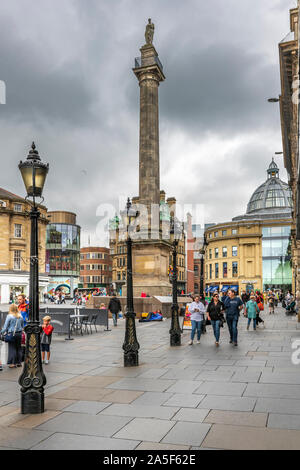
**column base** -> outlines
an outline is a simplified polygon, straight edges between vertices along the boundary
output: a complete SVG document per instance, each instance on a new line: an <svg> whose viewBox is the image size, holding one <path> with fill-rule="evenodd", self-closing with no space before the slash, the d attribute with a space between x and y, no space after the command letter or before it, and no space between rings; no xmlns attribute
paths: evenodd
<svg viewBox="0 0 300 470"><path fill-rule="evenodd" d="M24 414L40 414L44 412L44 393L43 391L35 390L29 390L25 392L21 392L21 413Z"/></svg>
<svg viewBox="0 0 300 470"><path fill-rule="evenodd" d="M124 353L124 367L134 367L139 365L139 362L138 351L135 352L133 351L134 352Z"/></svg>

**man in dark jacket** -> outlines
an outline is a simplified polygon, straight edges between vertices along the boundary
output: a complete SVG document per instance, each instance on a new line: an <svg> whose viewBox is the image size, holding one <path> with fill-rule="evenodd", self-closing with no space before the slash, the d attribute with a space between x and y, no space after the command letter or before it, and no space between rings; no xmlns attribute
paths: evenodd
<svg viewBox="0 0 300 470"><path fill-rule="evenodd" d="M114 326L117 326L117 321L118 315L119 313L122 309L120 301L114 294L110 301L108 306L108 310L111 312L113 319Z"/></svg>

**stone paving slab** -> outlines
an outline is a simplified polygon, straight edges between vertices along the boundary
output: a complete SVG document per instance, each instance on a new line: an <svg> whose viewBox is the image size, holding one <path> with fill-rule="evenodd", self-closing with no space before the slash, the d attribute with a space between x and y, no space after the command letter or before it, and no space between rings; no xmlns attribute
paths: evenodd
<svg viewBox="0 0 300 470"><path fill-rule="evenodd" d="M299 430L300 432L300 415L284 414L276 414L270 413L269 416L268 421L268 425L267 423L268 428L275 428L282 429Z"/></svg>
<svg viewBox="0 0 300 470"><path fill-rule="evenodd" d="M84 413L94 415L96 415L112 404L108 402L104 402L82 401L77 401L64 408L64 412L80 413Z"/></svg>
<svg viewBox="0 0 300 470"><path fill-rule="evenodd" d="M254 384L252 383L247 385L247 387L244 393L244 396L253 397L258 397L283 398L300 399L300 387L296 385L276 384L264 384L260 383Z"/></svg>
<svg viewBox="0 0 300 470"><path fill-rule="evenodd" d="M278 384L299 385L300 385L300 367L298 366L294 366L294 368L295 368L293 373L287 372L280 372L276 371L272 373L268 373L266 372L262 374L260 379L260 383Z"/></svg>
<svg viewBox="0 0 300 470"><path fill-rule="evenodd" d="M153 442L143 442L137 446L136 449L137 450L185 450L189 450L190 446L179 445L165 444Z"/></svg>
<svg viewBox="0 0 300 470"><path fill-rule="evenodd" d="M0 446L16 448L21 449L30 449L30 448L44 440L52 434L51 432L43 431L39 431L24 429L18 429L11 427L5 426L7 427L0 427Z"/></svg>
<svg viewBox="0 0 300 470"><path fill-rule="evenodd" d="M267 422L268 417L268 413L253 413L247 412L225 411L211 410L207 416L204 421L208 423L215 424L224 424L246 426L261 427L265 427Z"/></svg>
<svg viewBox="0 0 300 470"><path fill-rule="evenodd" d="M192 408L196 408L204 398L204 395L186 394L179 394L175 393L165 402L162 404L165 406L172 406Z"/></svg>
<svg viewBox="0 0 300 470"><path fill-rule="evenodd" d="M125 390L146 391L161 392L165 391L170 387L175 384L176 380L166 380L156 379L158 380L135 378L127 378L116 382L106 387L110 389L121 390Z"/></svg>
<svg viewBox="0 0 300 470"><path fill-rule="evenodd" d="M198 408L211 409L221 410L228 411L253 411L256 403L256 398L238 397L237 396L233 397L211 396L206 396L201 402L198 406Z"/></svg>
<svg viewBox="0 0 300 470"><path fill-rule="evenodd" d="M176 423L171 421L155 419L139 418L134 419L128 424L120 431L114 435L115 438L122 439L132 439L136 440L138 439L144 441L148 440L152 442L160 442L162 439L170 430Z"/></svg>
<svg viewBox="0 0 300 470"><path fill-rule="evenodd" d="M200 446L211 427L209 424L202 423L188 422L178 422L163 439L162 443L189 445Z"/></svg>
<svg viewBox="0 0 300 470"><path fill-rule="evenodd" d="M130 422L131 418L112 416L96 415L96 416L79 413L63 412L58 416L37 427L36 430L67 433L83 435L91 435L105 437L110 437Z"/></svg>
<svg viewBox="0 0 300 470"><path fill-rule="evenodd" d="M204 422L205 419L209 412L209 410L201 409L182 408L173 416L172 420L178 421L193 422L195 423L200 422Z"/></svg>
<svg viewBox="0 0 300 470"><path fill-rule="evenodd" d="M205 382L196 389L194 393L199 394L212 396L216 395L225 396L231 396L229 397L236 396L241 397L247 386L247 384L243 383L239 383L217 382Z"/></svg>
<svg viewBox="0 0 300 470"><path fill-rule="evenodd" d="M132 400L132 404L136 405L151 406L155 405L159 406L165 404L173 395L172 393L162 392L139 392L138 391L139 395L133 402Z"/></svg>
<svg viewBox="0 0 300 470"><path fill-rule="evenodd" d="M295 414L300 415L300 400L287 399L279 398L258 398L255 407L254 411L257 412L278 413L279 414Z"/></svg>
<svg viewBox="0 0 300 470"><path fill-rule="evenodd" d="M300 450L300 431L269 429L241 426L219 425L217 424L212 426L212 427L202 444L203 447L216 448L228 450Z"/></svg>
<svg viewBox="0 0 300 470"><path fill-rule="evenodd" d="M177 407L149 406L130 404L123 405L121 404L114 404L102 410L101 415L119 416L130 417L151 418L164 419L171 420L180 408Z"/></svg>
<svg viewBox="0 0 300 470"><path fill-rule="evenodd" d="M134 450L139 443L139 441L115 439L85 435L87 436L72 434L56 433L39 444L32 447L31 450L72 450L76 449L85 450Z"/></svg>
<svg viewBox="0 0 300 470"><path fill-rule="evenodd" d="M178 380L173 384L171 385L165 390L169 393L185 393L189 394L191 393L195 393L195 390L203 383L200 381L193 380L195 381L187 380Z"/></svg>

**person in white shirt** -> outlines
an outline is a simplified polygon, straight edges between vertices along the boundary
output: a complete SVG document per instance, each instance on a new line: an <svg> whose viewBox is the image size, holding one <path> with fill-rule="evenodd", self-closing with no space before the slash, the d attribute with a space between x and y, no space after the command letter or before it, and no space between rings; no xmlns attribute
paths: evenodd
<svg viewBox="0 0 300 470"><path fill-rule="evenodd" d="M192 325L191 338L188 345L192 345L193 343L194 338L196 330L197 330L197 344L199 344L201 335L203 320L204 322L204 316L206 311L206 307L204 305L200 300L199 296L196 296L194 301L189 305L189 311L191 314L191 321Z"/></svg>

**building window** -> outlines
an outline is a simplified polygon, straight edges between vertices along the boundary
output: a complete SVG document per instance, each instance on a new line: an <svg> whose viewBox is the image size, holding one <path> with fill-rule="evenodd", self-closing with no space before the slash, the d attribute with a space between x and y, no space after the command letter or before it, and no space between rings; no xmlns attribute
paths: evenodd
<svg viewBox="0 0 300 470"><path fill-rule="evenodd" d="M222 255L223 257L227 257L227 247L223 247L222 250Z"/></svg>
<svg viewBox="0 0 300 470"><path fill-rule="evenodd" d="M196 263L194 266L194 271L195 275L198 275L199 271L199 267Z"/></svg>
<svg viewBox="0 0 300 470"><path fill-rule="evenodd" d="M22 212L22 205L17 203L15 203L14 206L14 211L17 212Z"/></svg>
<svg viewBox="0 0 300 470"><path fill-rule="evenodd" d="M212 238L212 233L209 233L209 238Z"/></svg>
<svg viewBox="0 0 300 470"><path fill-rule="evenodd" d="M219 249L217 248L215 248L215 258L218 258L219 253Z"/></svg>
<svg viewBox="0 0 300 470"><path fill-rule="evenodd" d="M14 250L14 270L21 270L21 252L20 250L16 250L15 252Z"/></svg>
<svg viewBox="0 0 300 470"><path fill-rule="evenodd" d="M218 236L218 232L216 232L218 231L214 232L214 237L217 238Z"/></svg>
<svg viewBox="0 0 300 470"><path fill-rule="evenodd" d="M236 235L237 233L237 229L232 229L232 235Z"/></svg>
<svg viewBox="0 0 300 470"><path fill-rule="evenodd" d="M233 277L237 277L238 275L238 264L237 262L233 262L232 265L232 275Z"/></svg>
<svg viewBox="0 0 300 470"><path fill-rule="evenodd" d="M119 272L117 272L117 280L120 281L121 279L121 273Z"/></svg>
<svg viewBox="0 0 300 470"><path fill-rule="evenodd" d="M235 257L238 255L237 250L237 246L233 246L232 249L232 256Z"/></svg>
<svg viewBox="0 0 300 470"><path fill-rule="evenodd" d="M212 249L209 249L209 259L212 259Z"/></svg>
<svg viewBox="0 0 300 470"><path fill-rule="evenodd" d="M218 278L219 276L219 264L217 263L215 263L215 278Z"/></svg>
<svg viewBox="0 0 300 470"><path fill-rule="evenodd" d="M84 254L81 254L80 256L80 260L84 260Z"/></svg>
<svg viewBox="0 0 300 470"><path fill-rule="evenodd" d="M90 259L90 253L87 253L86 255L86 259Z"/></svg>
<svg viewBox="0 0 300 470"><path fill-rule="evenodd" d="M80 278L80 282L83 283L84 283L84 278L82 275Z"/></svg>
<svg viewBox="0 0 300 470"><path fill-rule="evenodd" d="M223 278L227 278L227 262L223 262Z"/></svg>
<svg viewBox="0 0 300 470"><path fill-rule="evenodd" d="M194 285L194 293L199 293L199 286L196 282Z"/></svg>
<svg viewBox="0 0 300 470"><path fill-rule="evenodd" d="M124 270L122 273L122 280L126 280L126 273Z"/></svg>
<svg viewBox="0 0 300 470"><path fill-rule="evenodd" d="M84 270L85 268L84 264L83 266L82 264L80 267L80 270Z"/></svg>
<svg viewBox="0 0 300 470"><path fill-rule="evenodd" d="M212 264L210 264L209 267L209 276L211 280L212 278Z"/></svg>
<svg viewBox="0 0 300 470"><path fill-rule="evenodd" d="M227 230L223 230L222 232L222 236L226 236L227 234Z"/></svg>
<svg viewBox="0 0 300 470"><path fill-rule="evenodd" d="M22 236L22 225L20 224L15 224L14 227L14 237L17 238L21 238Z"/></svg>
<svg viewBox="0 0 300 470"><path fill-rule="evenodd" d="M90 276L86 276L85 279L86 277L86 283L90 283Z"/></svg>

